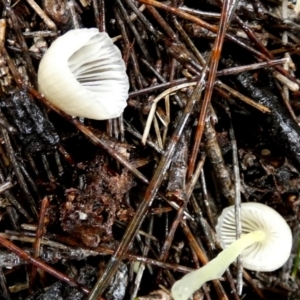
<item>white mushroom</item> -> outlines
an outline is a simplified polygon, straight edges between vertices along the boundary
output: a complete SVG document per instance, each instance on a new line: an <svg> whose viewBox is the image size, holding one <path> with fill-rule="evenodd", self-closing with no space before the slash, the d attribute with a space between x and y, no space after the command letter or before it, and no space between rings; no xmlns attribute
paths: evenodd
<svg viewBox="0 0 300 300"><path fill-rule="evenodd" d="M241 254L244 267L250 270L261 271L273 271L279 268L288 260L292 245L292 234L290 228L280 214L271 208L265 205L257 203L242 203L241 216L242 235L240 239L236 240L234 206L224 209L218 220L216 228L217 235L222 245L225 249L215 258L203 267L186 275L174 284L171 291L172 295L175 300L186 300L207 281L220 278L231 263Z"/></svg>
<svg viewBox="0 0 300 300"><path fill-rule="evenodd" d="M78 116L92 119L101 120L119 117L127 105L126 101L128 97L129 84L125 64L122 58L120 50L114 44L110 37L104 32L100 32L95 28L89 29L79 29L71 30L54 41L44 56L40 63L38 73L38 82L39 90L46 98L63 111L73 116Z"/></svg>

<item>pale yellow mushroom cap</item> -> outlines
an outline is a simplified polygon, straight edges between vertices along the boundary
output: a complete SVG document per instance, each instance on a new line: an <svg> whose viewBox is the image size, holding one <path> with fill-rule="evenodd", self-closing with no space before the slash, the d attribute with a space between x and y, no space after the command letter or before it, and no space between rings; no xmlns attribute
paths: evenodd
<svg viewBox="0 0 300 300"><path fill-rule="evenodd" d="M184 276L173 285L171 291L172 295L175 300L186 300L207 281L217 279L221 277L231 263L241 254L243 258L242 263L245 268L257 271L273 271L281 267L288 260L292 245L292 236L290 228L282 217L276 211L265 205L257 203L243 203L241 209L241 220L242 234L240 238L236 241L235 207L231 206L224 209L218 220L216 230L219 239L225 249L218 254L219 255L202 267Z"/></svg>
<svg viewBox="0 0 300 300"><path fill-rule="evenodd" d="M256 231L262 231L267 235L263 242L255 243L241 253L243 266L247 269L257 271L273 271L283 266L288 259L289 258L292 246L292 234L290 228L284 219L273 209L263 204L252 202L241 204L241 220L242 234L245 234ZM235 206L231 206L224 209L218 220L216 231L218 238L223 248L226 248L236 240L235 211Z"/></svg>
<svg viewBox="0 0 300 300"><path fill-rule="evenodd" d="M104 32L100 32L95 28L89 29L79 29L71 30L54 41L44 56L40 63L38 73L38 84L39 90L46 98L63 111L70 115L84 117L92 119L101 120L119 117L122 113L127 104L129 85L125 64L122 58L120 50L114 44L110 37Z"/></svg>

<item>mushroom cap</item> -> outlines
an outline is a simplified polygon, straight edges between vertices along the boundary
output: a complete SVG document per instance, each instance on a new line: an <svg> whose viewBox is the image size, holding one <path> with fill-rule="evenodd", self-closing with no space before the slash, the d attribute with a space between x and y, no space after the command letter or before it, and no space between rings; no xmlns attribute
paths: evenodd
<svg viewBox="0 0 300 300"><path fill-rule="evenodd" d="M290 255L292 244L292 234L290 228L284 219L273 209L263 204L250 202L241 204L241 222L242 234L246 234L255 231L260 230L266 233L266 238L264 241L255 243L242 252L242 264L247 269L255 271L273 271L283 266L288 259ZM234 205L224 209L221 215L218 219L216 230L217 235L222 247L225 248L236 240L235 211L235 206Z"/></svg>
<svg viewBox="0 0 300 300"><path fill-rule="evenodd" d="M38 73L38 83L39 91L50 101L59 108L70 115L84 117L92 119L101 120L119 117L123 111L127 104L129 85L128 77L126 73L126 68L119 49L114 44L110 37L105 32L100 32L95 28L88 29L77 29L69 31L55 40L45 54L40 63Z"/></svg>

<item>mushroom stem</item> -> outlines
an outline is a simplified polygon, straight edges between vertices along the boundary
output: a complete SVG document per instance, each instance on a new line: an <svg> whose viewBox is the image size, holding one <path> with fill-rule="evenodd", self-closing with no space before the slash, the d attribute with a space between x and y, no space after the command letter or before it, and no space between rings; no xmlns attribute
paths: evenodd
<svg viewBox="0 0 300 300"><path fill-rule="evenodd" d="M215 258L201 268L194 271L186 275L172 286L171 292L174 299L177 300L186 300L206 282L212 280L220 278L232 262L248 247L257 242L260 242L264 240L266 235L263 231L257 230L244 235L239 239L234 242L225 249Z"/></svg>

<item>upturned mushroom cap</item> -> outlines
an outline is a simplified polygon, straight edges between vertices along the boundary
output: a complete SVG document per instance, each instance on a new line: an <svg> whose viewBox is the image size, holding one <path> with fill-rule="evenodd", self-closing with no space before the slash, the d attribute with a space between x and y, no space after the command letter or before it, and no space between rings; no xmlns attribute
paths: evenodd
<svg viewBox="0 0 300 300"><path fill-rule="evenodd" d="M100 32L95 28L89 29L79 29L71 30L54 41L44 56L40 63L38 73L38 81L39 91L49 100L59 108L70 115L84 117L92 119L101 120L119 117L123 111L127 104L129 84L124 61L122 59L121 52L113 43L110 37L104 32Z"/></svg>
<svg viewBox="0 0 300 300"><path fill-rule="evenodd" d="M290 255L292 244L292 234L290 229L285 220L273 209L263 204L250 202L252 203L243 203L241 210L241 220L242 234L246 234L251 232L260 230L266 233L266 237L264 241L253 244L242 252L242 260L243 266L247 269L257 271L273 271L281 267L288 259ZM218 219L218 223L216 227L216 232L222 247L226 248L236 240L235 213L235 206L231 206L224 209L221 215Z"/></svg>

